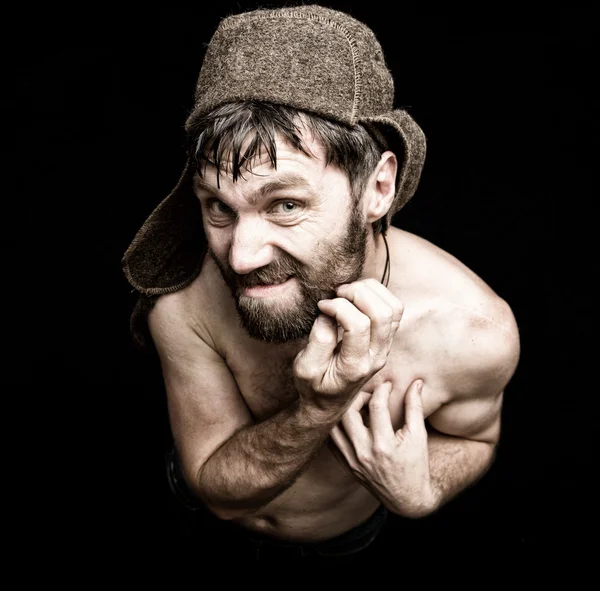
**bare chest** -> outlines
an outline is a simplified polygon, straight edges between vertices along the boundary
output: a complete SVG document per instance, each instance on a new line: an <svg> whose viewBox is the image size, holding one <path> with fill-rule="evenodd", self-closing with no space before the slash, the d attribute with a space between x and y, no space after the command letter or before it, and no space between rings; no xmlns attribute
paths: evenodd
<svg viewBox="0 0 600 591"><path fill-rule="evenodd" d="M303 346L291 347L278 351L274 348L258 345L248 347L238 348L227 356L227 362L236 380L239 390L257 422L263 421L293 403L298 397L294 379L294 359ZM404 411L404 396L411 383L418 378L425 380L423 395L426 417L438 407L441 395L439 378L435 373L435 366L422 359L417 358L403 346L403 342L399 342L392 348L385 367L374 375L361 389L371 394L379 384L389 381L393 386L389 404L391 422L397 430L403 425Z"/></svg>
<svg viewBox="0 0 600 591"><path fill-rule="evenodd" d="M299 397L294 382L293 366L295 357L302 347L293 347L288 345L280 348L259 343L252 343L233 349L226 356L227 364L235 379L241 394L257 422L263 421L293 403Z"/></svg>

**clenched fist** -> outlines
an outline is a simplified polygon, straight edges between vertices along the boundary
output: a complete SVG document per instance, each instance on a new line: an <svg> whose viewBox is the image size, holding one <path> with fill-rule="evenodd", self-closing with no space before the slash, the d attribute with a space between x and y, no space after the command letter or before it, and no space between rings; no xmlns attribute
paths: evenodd
<svg viewBox="0 0 600 591"><path fill-rule="evenodd" d="M306 347L297 356L294 363L295 382L302 402L335 414L343 412L364 384L385 365L403 314L403 305L388 289L375 279L365 279L339 286L335 299L321 300L318 305L321 312L314 324Z"/></svg>

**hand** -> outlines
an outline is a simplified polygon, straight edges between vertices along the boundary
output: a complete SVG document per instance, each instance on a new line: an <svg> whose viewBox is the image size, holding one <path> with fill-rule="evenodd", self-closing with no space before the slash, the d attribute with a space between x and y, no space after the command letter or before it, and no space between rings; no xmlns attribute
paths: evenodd
<svg viewBox="0 0 600 591"><path fill-rule="evenodd" d="M337 290L337 298L319 301L318 306L322 313L315 321L306 347L297 356L294 363L294 377L301 401L338 414L346 409L348 404L366 382L385 365L402 317L403 305L385 286L373 279L366 279L340 286ZM338 338L339 326L343 332L340 342Z"/></svg>
<svg viewBox="0 0 600 591"><path fill-rule="evenodd" d="M339 424L331 430L332 440L340 451L354 475L367 488L392 512L408 517L419 517L429 512L435 505L430 479L427 434L423 412L421 392L423 382L417 379L409 387L405 396L405 425L394 433L388 404L392 387L389 381L379 385L372 394L361 392L352 403ZM364 424L361 411L368 401L369 427Z"/></svg>

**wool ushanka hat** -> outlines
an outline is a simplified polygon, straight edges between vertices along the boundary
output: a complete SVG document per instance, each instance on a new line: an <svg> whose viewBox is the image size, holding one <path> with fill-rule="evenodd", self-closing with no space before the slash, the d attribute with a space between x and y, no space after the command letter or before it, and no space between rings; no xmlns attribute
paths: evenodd
<svg viewBox="0 0 600 591"><path fill-rule="evenodd" d="M198 119L222 104L250 99L286 105L352 126L361 124L388 149L396 153L401 165L397 177L395 200L386 217L389 225L392 216L404 206L416 191L425 159L426 141L423 131L404 109L393 109L394 83L379 42L370 28L346 13L315 5L273 9L259 9L226 17L220 23L207 47L196 87L194 105L185 126L188 133ZM153 211L139 230L122 258L122 267L128 281L146 300L184 288L199 274L206 251L206 243L199 204L193 193L192 181L195 165L189 158L175 188Z"/></svg>

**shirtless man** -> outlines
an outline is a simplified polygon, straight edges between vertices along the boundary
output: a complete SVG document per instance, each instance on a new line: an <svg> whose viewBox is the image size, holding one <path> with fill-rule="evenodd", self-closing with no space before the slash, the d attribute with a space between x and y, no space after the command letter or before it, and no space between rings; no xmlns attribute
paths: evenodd
<svg viewBox="0 0 600 591"><path fill-rule="evenodd" d="M391 216L413 195L423 161L424 142L419 128L404 111L385 109L376 104L391 83L372 32L347 15L316 6L245 13L225 19L209 45L198 83L195 108L187 124L193 148L178 186L145 223L124 257L124 271L134 287L154 300L146 320L164 375L170 422L180 470L189 491L217 517L272 539L311 544L339 538L368 521L380 507L406 518L427 516L481 477L491 464L499 437L502 395L516 368L519 356L518 329L509 305L460 261L424 239L390 225ZM349 126L336 99L347 90L357 120ZM306 61L292 59L303 46L313 49ZM206 247L192 257L194 235ZM255 62L243 62L252 47ZM327 94L327 82L337 91ZM361 101L372 111L366 116Z"/></svg>

